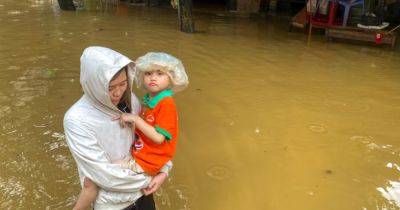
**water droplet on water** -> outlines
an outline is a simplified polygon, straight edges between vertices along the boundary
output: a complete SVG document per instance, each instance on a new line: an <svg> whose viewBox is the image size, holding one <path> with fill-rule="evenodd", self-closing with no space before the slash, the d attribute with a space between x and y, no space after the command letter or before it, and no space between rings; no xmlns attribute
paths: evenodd
<svg viewBox="0 0 400 210"><path fill-rule="evenodd" d="M309 130L315 133L325 133L327 130L325 126L326 125L320 124L312 124L310 125L309 126Z"/></svg>
<svg viewBox="0 0 400 210"><path fill-rule="evenodd" d="M227 179L231 177L232 173L230 169L226 166L222 165L215 165L211 166L207 169L206 174L211 178L219 181Z"/></svg>

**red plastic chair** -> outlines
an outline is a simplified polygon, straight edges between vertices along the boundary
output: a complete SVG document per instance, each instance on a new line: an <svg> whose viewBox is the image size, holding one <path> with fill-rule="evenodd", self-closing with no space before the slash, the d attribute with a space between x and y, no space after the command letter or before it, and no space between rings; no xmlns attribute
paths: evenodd
<svg viewBox="0 0 400 210"><path fill-rule="evenodd" d="M334 0L328 0L329 2L329 8L328 13L327 15L323 15L319 13L318 14L320 4L320 0L317 0L316 9L314 13L310 12L308 12L309 31L308 36L308 44L309 46L311 40L312 28L321 28L325 29L334 25L335 18L338 5L336 1ZM309 4L311 9L312 8L311 4L311 0L308 0L307 4Z"/></svg>

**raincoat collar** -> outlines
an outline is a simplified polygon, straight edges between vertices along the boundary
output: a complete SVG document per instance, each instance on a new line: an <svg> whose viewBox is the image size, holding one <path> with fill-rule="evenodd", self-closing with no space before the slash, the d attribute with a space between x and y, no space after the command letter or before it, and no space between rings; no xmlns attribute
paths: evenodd
<svg viewBox="0 0 400 210"><path fill-rule="evenodd" d="M148 107L152 109L163 99L166 97L172 96L173 95L173 91L171 89L167 89L162 91L152 98L150 98L150 93L145 94L145 96L143 98L143 104Z"/></svg>

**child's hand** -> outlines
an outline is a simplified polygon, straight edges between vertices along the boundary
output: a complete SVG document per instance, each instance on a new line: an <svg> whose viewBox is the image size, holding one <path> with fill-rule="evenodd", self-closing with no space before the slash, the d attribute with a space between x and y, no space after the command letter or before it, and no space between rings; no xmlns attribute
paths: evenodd
<svg viewBox="0 0 400 210"><path fill-rule="evenodd" d="M135 123L135 120L137 116L138 115L126 113L122 113L122 114L118 116L115 116L111 119L114 120L119 120L121 127L125 127L126 124L131 123Z"/></svg>

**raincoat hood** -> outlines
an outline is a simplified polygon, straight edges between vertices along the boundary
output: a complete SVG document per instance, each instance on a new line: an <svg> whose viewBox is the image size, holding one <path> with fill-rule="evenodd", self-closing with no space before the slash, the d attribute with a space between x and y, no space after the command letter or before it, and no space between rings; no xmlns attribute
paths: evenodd
<svg viewBox="0 0 400 210"><path fill-rule="evenodd" d="M120 71L123 67L128 66L128 81L129 85L128 89L131 90L134 77L134 63L127 57L111 49L103 47L93 46L95 47L89 47L85 49L80 59L81 63L80 83L83 89L84 93L89 99L95 107L101 111L111 115L118 111L117 107L112 104L109 94L109 83L115 74Z"/></svg>

